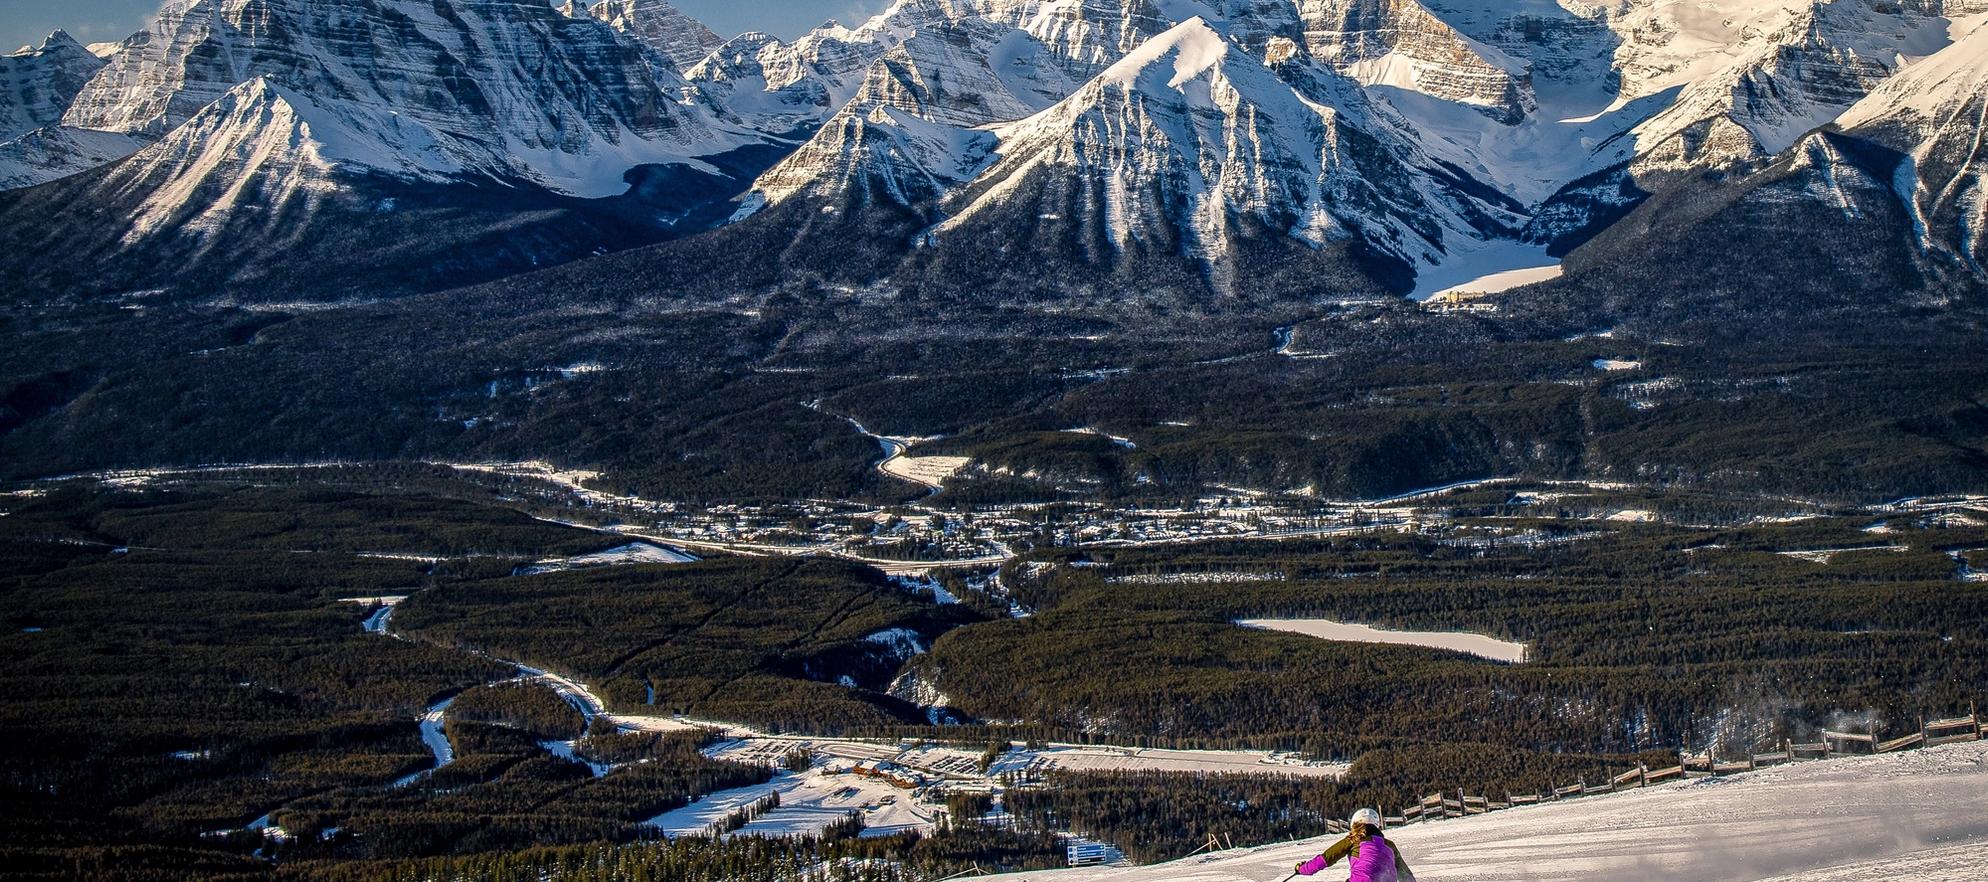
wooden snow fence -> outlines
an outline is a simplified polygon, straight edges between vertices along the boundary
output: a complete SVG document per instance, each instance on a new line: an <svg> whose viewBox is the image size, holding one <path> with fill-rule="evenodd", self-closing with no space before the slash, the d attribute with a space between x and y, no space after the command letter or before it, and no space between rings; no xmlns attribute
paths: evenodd
<svg viewBox="0 0 1988 882"><path fill-rule="evenodd" d="M1822 730L1820 741L1807 743L1782 742L1778 750L1747 754L1743 760L1722 760L1709 756L1680 755L1678 765L1652 770L1646 764L1591 785L1586 780L1534 794L1506 793L1502 801L1460 790L1431 794L1384 819L1391 826L1472 815L1590 795L1642 788L1676 781L1741 773L1775 765L1850 756L1882 754L1911 749L1988 739L1988 721L1972 708L1967 716L1923 722L1918 731L1885 740L1875 731L1857 732ZM1346 833L1346 822L1333 820L1326 825L1331 832Z"/></svg>
<svg viewBox="0 0 1988 882"><path fill-rule="evenodd" d="M1932 721L1926 724L1922 730L1926 736L1924 746L1936 746L1945 744L1979 740L1983 737L1983 725L1972 716L1967 717Z"/></svg>

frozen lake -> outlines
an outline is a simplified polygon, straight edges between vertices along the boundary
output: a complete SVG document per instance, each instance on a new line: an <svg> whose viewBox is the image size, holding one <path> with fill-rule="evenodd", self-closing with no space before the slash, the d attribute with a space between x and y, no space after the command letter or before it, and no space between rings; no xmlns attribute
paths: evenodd
<svg viewBox="0 0 1988 882"><path fill-rule="evenodd" d="M1243 627L1299 634L1334 641L1421 646L1463 652L1501 662L1516 663L1526 661L1527 645L1466 632L1434 632L1385 630L1366 625L1344 623L1325 619L1248 619L1235 622Z"/></svg>

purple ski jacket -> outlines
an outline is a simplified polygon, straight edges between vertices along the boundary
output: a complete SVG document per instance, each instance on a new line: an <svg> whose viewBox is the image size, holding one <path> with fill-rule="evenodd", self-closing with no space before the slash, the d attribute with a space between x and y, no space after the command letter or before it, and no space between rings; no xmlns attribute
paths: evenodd
<svg viewBox="0 0 1988 882"><path fill-rule="evenodd" d="M1382 836L1373 836L1363 842L1357 842L1349 835L1333 845L1323 853L1300 865L1297 872L1305 876L1313 876L1347 856L1351 856L1349 882L1414 882L1414 877L1397 849Z"/></svg>

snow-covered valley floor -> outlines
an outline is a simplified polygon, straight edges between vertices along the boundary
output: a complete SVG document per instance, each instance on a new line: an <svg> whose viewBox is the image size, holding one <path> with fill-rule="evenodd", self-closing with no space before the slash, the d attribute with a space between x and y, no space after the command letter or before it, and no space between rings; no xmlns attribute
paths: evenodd
<svg viewBox="0 0 1988 882"><path fill-rule="evenodd" d="M1242 627L1299 634L1326 640L1420 646L1458 651L1498 661L1517 663L1525 661L1527 652L1526 644L1496 639L1486 635L1458 632L1401 631L1376 628L1368 625L1344 623L1326 619L1246 619L1235 622Z"/></svg>
<svg viewBox="0 0 1988 882"><path fill-rule="evenodd" d="M1988 741L1876 756L1794 764L1731 777L1711 778L1404 827L1390 832L1422 882L1843 882L1878 879L1941 882L1981 879L1988 862ZM1332 840L1318 839L1217 853L1149 867L1031 872L1003 878L1047 882L1275 882ZM1318 879L1345 879L1344 866L1328 870Z"/></svg>

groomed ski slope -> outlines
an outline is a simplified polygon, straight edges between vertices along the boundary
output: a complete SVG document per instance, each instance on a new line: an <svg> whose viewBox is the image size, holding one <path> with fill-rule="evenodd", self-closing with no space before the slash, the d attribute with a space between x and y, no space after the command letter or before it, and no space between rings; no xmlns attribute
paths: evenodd
<svg viewBox="0 0 1988 882"><path fill-rule="evenodd" d="M1988 869L1988 741L1877 756L1808 762L1722 778L1711 778L1404 827L1390 832L1422 882L1848 882L1854 881L1949 882L1980 880ZM1025 873L1002 878L1019 882L1279 882L1300 861L1321 851L1331 839L1321 838L1199 856L1152 867L1121 869L1096 868ZM1343 863L1315 878L1341 882L1347 877Z"/></svg>

